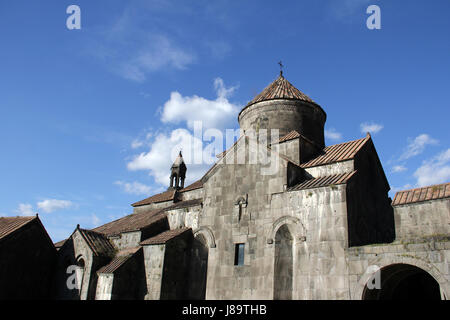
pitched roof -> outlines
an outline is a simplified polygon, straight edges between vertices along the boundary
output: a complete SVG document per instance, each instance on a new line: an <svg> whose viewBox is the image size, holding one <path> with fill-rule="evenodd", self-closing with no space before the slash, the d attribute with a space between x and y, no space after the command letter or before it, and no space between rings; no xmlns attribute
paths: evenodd
<svg viewBox="0 0 450 320"><path fill-rule="evenodd" d="M302 164L301 167L305 168L328 164L336 162L344 161L353 159L359 150L371 139L370 134L368 134L365 138L325 147L321 154L307 162Z"/></svg>
<svg viewBox="0 0 450 320"><path fill-rule="evenodd" d="M115 248L111 243L106 237L106 236L98 232L90 230L82 229L78 229L90 248L93 252L95 256L105 256L110 257L114 256L115 252Z"/></svg>
<svg viewBox="0 0 450 320"><path fill-rule="evenodd" d="M59 241L55 243L54 244L55 248L59 249L60 248L63 246L68 239L64 239L64 240Z"/></svg>
<svg viewBox="0 0 450 320"><path fill-rule="evenodd" d="M203 183L200 179L196 181L183 189L175 190L176 189L166 191L152 196L137 202L133 203L132 206L134 207L146 205L153 203L157 203L176 200L177 196L177 192L181 193L201 188L203 187Z"/></svg>
<svg viewBox="0 0 450 320"><path fill-rule="evenodd" d="M203 200L204 199L191 199L193 200L189 200L181 201L177 202L170 206L166 207L163 209L161 210L165 211L183 208L186 208L194 206L201 205Z"/></svg>
<svg viewBox="0 0 450 320"><path fill-rule="evenodd" d="M306 180L288 189L288 191L295 191L316 188L328 186L344 184L348 182L356 173L358 171L353 171L348 173L338 174L315 178L308 180Z"/></svg>
<svg viewBox="0 0 450 320"><path fill-rule="evenodd" d="M184 192L193 190L198 189L203 187L203 182L201 180L197 180L188 186L178 191L180 192Z"/></svg>
<svg viewBox="0 0 450 320"><path fill-rule="evenodd" d="M102 273L113 273L118 269L136 253L143 247L139 246L134 248L121 250L116 255L110 262L110 263L104 266L97 271L97 274Z"/></svg>
<svg viewBox="0 0 450 320"><path fill-rule="evenodd" d="M9 235L22 227L33 220L38 218L35 216L30 216L28 217L0 217L0 239L1 239Z"/></svg>
<svg viewBox="0 0 450 320"><path fill-rule="evenodd" d="M140 245L147 245L164 244L168 241L192 229L188 228L184 227L186 228L180 228L166 231L155 236L145 240L140 243Z"/></svg>
<svg viewBox="0 0 450 320"><path fill-rule="evenodd" d="M278 143L280 143L291 140L295 139L300 137L300 133L298 133L295 129L279 139Z"/></svg>
<svg viewBox="0 0 450 320"><path fill-rule="evenodd" d="M450 182L448 183L442 184L423 187L421 188L411 189L397 192L392 203L393 206L414 203L426 201L431 200L449 198L450 196Z"/></svg>
<svg viewBox="0 0 450 320"><path fill-rule="evenodd" d="M301 100L307 102L314 102L313 100L293 86L293 85L280 74L280 76L265 88L265 89L246 105L246 107L258 102L277 99L284 99Z"/></svg>
<svg viewBox="0 0 450 320"><path fill-rule="evenodd" d="M176 190L167 190L167 191L157 194L137 202L132 204L133 207L151 204L152 203L156 203L174 200L176 192Z"/></svg>
<svg viewBox="0 0 450 320"><path fill-rule="evenodd" d="M110 236L117 235L124 232L138 231L156 222L166 218L166 214L161 208L156 210L150 210L145 212L132 214L126 216L119 219L93 229L93 231L104 234Z"/></svg>
<svg viewBox="0 0 450 320"><path fill-rule="evenodd" d="M288 141L298 138L303 138L301 139L305 140L311 144L317 146L316 143L307 138L303 135L295 130L293 130L284 136L279 139L278 143L282 143Z"/></svg>

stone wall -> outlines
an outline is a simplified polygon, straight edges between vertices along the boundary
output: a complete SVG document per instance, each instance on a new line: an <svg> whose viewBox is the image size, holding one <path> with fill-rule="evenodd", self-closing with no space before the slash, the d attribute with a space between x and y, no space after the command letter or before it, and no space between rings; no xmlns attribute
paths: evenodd
<svg viewBox="0 0 450 320"><path fill-rule="evenodd" d="M395 238L395 231L393 210L391 204L391 200L388 196L388 192L390 188L379 160L371 140L366 143L355 157L354 163L357 173L352 177L348 183L347 192L347 211L349 234L349 246L358 246L366 244L383 243L387 243L392 242Z"/></svg>
<svg viewBox="0 0 450 320"><path fill-rule="evenodd" d="M162 209L174 204L173 200L168 200L170 201L166 201L155 203L151 203L151 204L134 207L133 212L134 213L138 213L145 212L153 210Z"/></svg>
<svg viewBox="0 0 450 320"><path fill-rule="evenodd" d="M448 235L450 232L450 199L439 199L430 201L408 204L397 206L394 207L396 238L399 239L408 239L426 236Z"/></svg>
<svg viewBox="0 0 450 320"><path fill-rule="evenodd" d="M190 190L190 191L181 192L180 195L183 201L190 200L198 199L202 199L203 197L203 188L199 188L199 189Z"/></svg>
<svg viewBox="0 0 450 320"><path fill-rule="evenodd" d="M252 129L257 132L262 129L268 129L268 141L270 144L270 129L279 129L279 136L280 138L293 130L295 130L314 142L320 147L324 147L324 126L326 119L326 114L320 107L314 104L297 100L290 100L278 99L276 100L263 101L254 104L243 110L239 116L239 120L240 128L245 131Z"/></svg>
<svg viewBox="0 0 450 320"><path fill-rule="evenodd" d="M287 157L297 164L300 164L300 152L299 145L300 147L299 139L293 139L281 143L277 143L272 145L272 147L274 151L286 156Z"/></svg>
<svg viewBox="0 0 450 320"><path fill-rule="evenodd" d="M385 244L348 248L346 252L349 268L349 278L351 294L351 299L360 300L364 298L364 289L368 281L373 275L369 266L374 266L382 269L401 264L417 267L431 275L439 285L442 299L450 299L450 237L424 237L421 239L407 241L397 240L389 244ZM385 279L381 278L381 283L385 282Z"/></svg>
<svg viewBox="0 0 450 320"><path fill-rule="evenodd" d="M98 300L111 300L113 299L112 294L114 278L114 274L109 274L101 273L103 274L99 274L98 279L96 293L95 299Z"/></svg>
<svg viewBox="0 0 450 320"><path fill-rule="evenodd" d="M194 206L176 209L167 211L167 215L170 227L170 229L175 229L184 227L188 227L194 229L194 230L198 228L198 222L202 209L203 208L199 205Z"/></svg>
<svg viewBox="0 0 450 320"><path fill-rule="evenodd" d="M141 231L134 231L132 232L126 232L119 234L121 235L110 237L109 239L114 245L118 250L120 250L128 248L133 248L139 245L140 241L144 240L142 238Z"/></svg>
<svg viewBox="0 0 450 320"><path fill-rule="evenodd" d="M200 227L208 227L214 235L217 248L209 248L208 277L206 299L272 299L274 295L274 287L276 248L275 232L284 225L288 225L293 239L293 261L292 298L297 299L332 299L348 297L348 284L346 280L345 257L344 250L347 246L346 193L345 186L340 186L290 192L285 192L287 175L287 162L279 159L279 171L273 175L261 175L260 165L229 165L221 167L204 183L205 196L203 212L200 219ZM245 243L244 264L234 266L236 243ZM247 203L239 206L236 201L241 198L247 199Z"/></svg>
<svg viewBox="0 0 450 320"><path fill-rule="evenodd" d="M94 256L93 253L78 230L76 230L68 240L64 244L58 252L57 271L54 278L54 291L57 299L93 300L95 297L98 277L96 271L101 267L108 263L110 259L106 257ZM81 289L74 288L72 289L68 287L68 281L72 283L73 273L67 273L67 268L72 265L76 265L80 266L81 284Z"/></svg>
<svg viewBox="0 0 450 320"><path fill-rule="evenodd" d="M312 176L315 177L320 177L338 174L348 173L354 171L355 169L353 160L346 160L348 161L344 161L326 165L319 166L307 168L304 169Z"/></svg>
<svg viewBox="0 0 450 320"><path fill-rule="evenodd" d="M143 300L147 292L145 273L145 268L143 254L143 250L141 249L130 258L114 272L111 300Z"/></svg>
<svg viewBox="0 0 450 320"><path fill-rule="evenodd" d="M192 233L186 232L163 244L144 245L144 257L146 284L147 285L145 299L150 300L184 299L188 298L189 286L189 272L191 249Z"/></svg>

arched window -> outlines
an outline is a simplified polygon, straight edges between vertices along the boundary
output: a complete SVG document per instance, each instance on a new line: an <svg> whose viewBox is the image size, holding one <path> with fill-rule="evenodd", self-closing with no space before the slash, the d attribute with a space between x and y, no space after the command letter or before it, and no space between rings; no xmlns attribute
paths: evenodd
<svg viewBox="0 0 450 320"><path fill-rule="evenodd" d="M283 224L277 231L275 237L275 254L274 277L274 299L279 300L288 300L292 299L293 281L293 237L286 224Z"/></svg>
<svg viewBox="0 0 450 320"><path fill-rule="evenodd" d="M79 290L80 295L81 293L81 291L84 277L85 269L85 262L83 258L78 258L77 261L76 265L77 265L76 271L76 275L77 287Z"/></svg>

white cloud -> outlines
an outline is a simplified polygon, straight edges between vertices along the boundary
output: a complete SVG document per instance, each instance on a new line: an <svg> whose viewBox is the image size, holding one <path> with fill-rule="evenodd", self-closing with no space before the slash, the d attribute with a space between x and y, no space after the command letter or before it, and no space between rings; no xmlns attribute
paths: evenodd
<svg viewBox="0 0 450 320"><path fill-rule="evenodd" d="M184 97L177 92L172 92L170 98L164 105L162 112L161 121L167 123L175 123L186 122L189 129L195 129L194 123L199 121L202 127L201 136L195 136L189 130L181 128L174 130L169 134L163 133L156 135L148 133L145 139L135 140L131 147L139 147L145 144L150 145L150 150L134 156L132 160L127 163L128 170L149 170L157 183L165 186L169 185L170 167L181 149L184 160L189 169L186 175L186 185L200 178L217 159L215 155L223 151L223 132L219 129L225 129L227 125L236 120L236 116L240 109L237 105L230 103L228 99L236 89L236 87L226 87L221 78L216 78L213 83L217 96L216 100L209 100L198 96ZM203 140L209 142L203 149ZM153 137L153 143L148 142Z"/></svg>
<svg viewBox="0 0 450 320"><path fill-rule="evenodd" d="M94 214L91 215L92 220L91 223L93 227L95 227L99 226L101 222L100 218L99 218Z"/></svg>
<svg viewBox="0 0 450 320"><path fill-rule="evenodd" d="M212 56L215 58L220 60L223 59L230 54L231 50L231 45L228 43L224 41L219 40L216 40L212 41L206 42L206 45L211 52Z"/></svg>
<svg viewBox="0 0 450 320"><path fill-rule="evenodd" d="M15 210L19 215L24 216L30 216L35 214L35 213L32 208L32 206L33 205L29 204L20 203L18 209Z"/></svg>
<svg viewBox="0 0 450 320"><path fill-rule="evenodd" d="M131 144L131 148L136 149L141 147L145 144L141 141L136 139L134 140L133 140Z"/></svg>
<svg viewBox="0 0 450 320"><path fill-rule="evenodd" d="M330 7L331 13L335 19L337 19L347 23L353 21L352 17L355 18L354 16L358 17L363 14L367 11L365 10L370 3L375 0L342 0L336 1L332 0L330 3ZM362 14L358 14L359 12Z"/></svg>
<svg viewBox="0 0 450 320"><path fill-rule="evenodd" d="M405 184L404 186L400 187L391 187L391 188L390 192L395 193L401 191L407 190L412 188L414 187L410 184Z"/></svg>
<svg viewBox="0 0 450 320"><path fill-rule="evenodd" d="M127 165L129 170L149 170L151 176L153 176L156 182L165 186L169 186L170 169L171 165L178 155L179 151L182 150L184 160L187 165L186 181L186 185L200 178L211 165L202 161L203 153L201 140L195 137L187 129L175 129L170 135L160 134L156 137L151 147L149 152L145 152L135 156ZM197 156L201 155L199 162Z"/></svg>
<svg viewBox="0 0 450 320"><path fill-rule="evenodd" d="M400 157L399 160L405 160L415 156L422 153L427 145L434 145L438 144L438 141L432 138L427 134L422 134L418 136L413 140L411 140L403 153Z"/></svg>
<svg viewBox="0 0 450 320"><path fill-rule="evenodd" d="M37 207L46 213L50 213L55 211L57 210L61 210L66 209L74 205L71 201L65 200L51 199L47 199L37 203Z"/></svg>
<svg viewBox="0 0 450 320"><path fill-rule="evenodd" d="M158 36L152 36L145 40L146 45L139 49L136 55L130 57L120 64L117 70L124 78L138 82L142 82L146 80L148 74L165 68L182 70L184 69L195 60L194 55L185 51L177 46L168 38L159 34Z"/></svg>
<svg viewBox="0 0 450 320"><path fill-rule="evenodd" d="M121 186L125 193L140 195L143 194L149 195L151 191L151 187L136 181L132 182L117 181L113 183L120 186Z"/></svg>
<svg viewBox="0 0 450 320"><path fill-rule="evenodd" d="M365 134L365 133L370 132L371 134L375 134L382 130L384 126L380 124L373 123L364 122L366 123L361 123L360 126L361 132Z"/></svg>
<svg viewBox="0 0 450 320"><path fill-rule="evenodd" d="M342 134L338 132L333 128L332 128L328 130L325 130L325 137L328 139L336 141L342 139Z"/></svg>
<svg viewBox="0 0 450 320"><path fill-rule="evenodd" d="M214 85L218 99L210 100L195 95L191 97L183 97L179 92L172 92L169 100L164 104L161 121L165 123L178 123L186 121L188 127L192 129L194 126L194 121L201 121L204 128L215 128L224 129L232 120L236 120L237 115L240 109L237 105L233 104L228 101L228 97L235 91L236 87L226 88L221 78L215 78Z"/></svg>
<svg viewBox="0 0 450 320"><path fill-rule="evenodd" d="M442 183L449 182L450 180L450 147L436 156L429 160L424 161L420 167L415 171L414 175L417 179L417 184L419 187Z"/></svg>
<svg viewBox="0 0 450 320"><path fill-rule="evenodd" d="M391 172L393 173L397 173L402 172L407 170L407 168L405 166L401 165L397 165L393 167Z"/></svg>

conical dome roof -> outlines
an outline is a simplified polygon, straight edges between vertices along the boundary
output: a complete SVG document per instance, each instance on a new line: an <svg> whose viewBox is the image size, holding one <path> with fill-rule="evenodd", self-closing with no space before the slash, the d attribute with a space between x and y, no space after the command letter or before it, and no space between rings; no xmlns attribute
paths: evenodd
<svg viewBox="0 0 450 320"><path fill-rule="evenodd" d="M258 102L277 99L285 99L302 100L302 101L314 103L314 101L306 95L293 86L290 82L283 77L282 73L280 73L279 77L270 84L259 94L245 106L247 107Z"/></svg>

